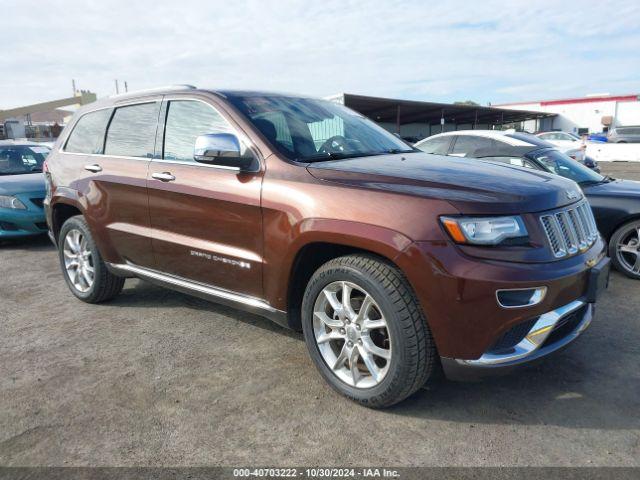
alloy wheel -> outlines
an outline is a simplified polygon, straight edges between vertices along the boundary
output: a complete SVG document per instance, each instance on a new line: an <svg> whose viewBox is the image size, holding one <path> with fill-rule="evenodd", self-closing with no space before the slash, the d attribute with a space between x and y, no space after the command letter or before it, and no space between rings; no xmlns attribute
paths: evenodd
<svg viewBox="0 0 640 480"><path fill-rule="evenodd" d="M69 280L75 289L82 293L89 291L94 283L95 271L92 255L89 249L86 237L79 229L72 229L67 234L65 238L63 251L65 268Z"/></svg>
<svg viewBox="0 0 640 480"><path fill-rule="evenodd" d="M628 271L634 274L640 274L640 227L632 226L629 230L621 235L617 245L616 246L616 252L619 263Z"/></svg>
<svg viewBox="0 0 640 480"><path fill-rule="evenodd" d="M361 287L352 282L338 281L329 284L322 290L316 299L313 311L313 328L317 346L325 363L340 380L349 385L358 388L370 388L379 384L388 372L392 355L389 329L384 315L372 296Z"/></svg>

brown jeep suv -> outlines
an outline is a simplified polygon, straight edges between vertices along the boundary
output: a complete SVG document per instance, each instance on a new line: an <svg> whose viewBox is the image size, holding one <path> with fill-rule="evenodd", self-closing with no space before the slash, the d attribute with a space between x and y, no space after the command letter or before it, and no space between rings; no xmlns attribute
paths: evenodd
<svg viewBox="0 0 640 480"><path fill-rule="evenodd" d="M322 376L339 392L371 408L391 405L411 395L442 368L448 376L504 370L540 358L569 344L591 324L597 292L607 285L609 264L588 203L575 183L558 176L486 162L432 155L416 150L361 115L335 103L312 98L247 91L208 91L185 86L111 97L80 109L65 129L45 165L48 192L45 204L51 237L58 246L63 275L73 295L91 304L111 299L121 291L126 277L136 277L187 293L255 312L290 328L303 331L310 355Z"/></svg>

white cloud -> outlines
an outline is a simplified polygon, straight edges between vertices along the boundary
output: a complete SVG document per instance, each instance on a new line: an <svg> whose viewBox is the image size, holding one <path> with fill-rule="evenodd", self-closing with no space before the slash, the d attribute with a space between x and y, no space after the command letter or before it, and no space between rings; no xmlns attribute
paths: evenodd
<svg viewBox="0 0 640 480"><path fill-rule="evenodd" d="M105 95L114 93L114 79L127 80L131 89L178 83L192 83L202 86L292 91L321 96L341 92L440 100L473 99L484 103L565 95L580 95L593 91L640 91L640 33L640 8L635 0L597 1L520 1L366 2L333 0L306 2L288 0L208 1L49 1L24 0L3 5L4 24L0 34L0 108L69 96L73 77L80 87Z"/></svg>

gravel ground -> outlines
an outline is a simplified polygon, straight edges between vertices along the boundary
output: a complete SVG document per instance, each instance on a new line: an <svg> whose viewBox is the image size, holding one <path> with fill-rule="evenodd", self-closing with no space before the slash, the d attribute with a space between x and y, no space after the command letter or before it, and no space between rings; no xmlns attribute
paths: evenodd
<svg viewBox="0 0 640 480"><path fill-rule="evenodd" d="M343 399L324 384L308 357L302 337L258 317L158 288L137 280L128 280L123 295L106 305L86 305L72 297L62 279L54 249L44 237L0 246L1 301L0 306L0 465L118 466L149 465L356 465L432 466L525 465L584 466L607 465L640 466L640 284L614 273L609 290L602 297L592 328L570 348L541 364L509 376L476 383L440 382L390 410L371 411ZM640 179L640 169L613 163L604 168L612 176Z"/></svg>

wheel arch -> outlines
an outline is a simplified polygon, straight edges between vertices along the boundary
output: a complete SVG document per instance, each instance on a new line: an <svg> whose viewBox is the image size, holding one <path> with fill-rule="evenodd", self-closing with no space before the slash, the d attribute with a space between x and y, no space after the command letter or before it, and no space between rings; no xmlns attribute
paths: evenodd
<svg viewBox="0 0 640 480"><path fill-rule="evenodd" d="M70 218L77 215L82 215L82 212L78 204L67 198L63 198L58 200L51 205L51 224L52 232L57 243L59 234L63 224Z"/></svg>
<svg viewBox="0 0 640 480"><path fill-rule="evenodd" d="M350 254L363 254L375 256L401 270L395 261L398 256L412 241L407 237L397 232L383 228L364 224L354 225L349 222L349 229L341 222L328 221L323 231L318 231L319 224L315 223L313 232L309 231L302 233L292 248L291 259L286 274L285 302L289 326L295 330L301 330L301 314L300 309L306 285L313 274L320 266L335 258Z"/></svg>
<svg viewBox="0 0 640 480"><path fill-rule="evenodd" d="M611 227L609 233L607 237L607 245L610 242L614 234L622 227L626 224L635 221L640 221L640 212L629 214L622 218L617 220L615 224Z"/></svg>

